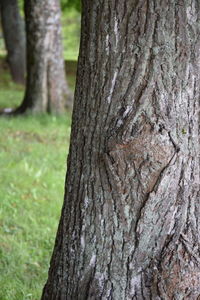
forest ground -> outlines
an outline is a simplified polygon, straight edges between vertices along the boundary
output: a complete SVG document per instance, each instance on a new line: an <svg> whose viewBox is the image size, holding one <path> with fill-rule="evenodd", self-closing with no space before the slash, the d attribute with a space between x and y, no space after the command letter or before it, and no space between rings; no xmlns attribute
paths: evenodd
<svg viewBox="0 0 200 300"><path fill-rule="evenodd" d="M71 118L70 113L64 115L59 117L48 115L32 116L6 117L0 117L0 128L1 132L0 137L0 300L39 300L47 276L48 267L63 200L64 183L66 170L66 161L69 142ZM22 100L24 91L24 87L14 84L11 80L5 63L1 58L0 63L0 108L9 107L16 107ZM67 64L68 68L68 78L71 89L74 89L76 62L71 62Z"/></svg>

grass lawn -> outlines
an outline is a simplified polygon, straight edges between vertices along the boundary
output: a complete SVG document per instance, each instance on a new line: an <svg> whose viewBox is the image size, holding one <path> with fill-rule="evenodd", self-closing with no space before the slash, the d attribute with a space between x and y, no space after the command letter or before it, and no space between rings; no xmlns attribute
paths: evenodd
<svg viewBox="0 0 200 300"><path fill-rule="evenodd" d="M0 117L0 128L1 132L0 137L0 300L39 300L41 295L42 289L47 277L48 268L63 200L64 184L66 169L66 161L69 141L71 117L68 113L64 116L56 117L47 115L19 117L13 118ZM12 107L18 105L21 101L24 93L23 88L11 83L7 70L1 66L0 71L0 107ZM71 85L74 85L74 74L70 79Z"/></svg>

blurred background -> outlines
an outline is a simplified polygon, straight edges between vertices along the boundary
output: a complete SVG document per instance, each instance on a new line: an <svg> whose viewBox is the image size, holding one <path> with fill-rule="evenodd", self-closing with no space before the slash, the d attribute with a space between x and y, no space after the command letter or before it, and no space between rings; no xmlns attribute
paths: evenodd
<svg viewBox="0 0 200 300"><path fill-rule="evenodd" d="M15 116L0 116L0 300L35 300L40 299L42 289L46 280L51 255L63 200L67 155L69 144L71 120L71 110L66 110L62 115L55 115L48 113L19 115ZM73 95L75 85L77 61L79 48L81 11L79 1L62 0L61 5L62 13L61 17L63 52L66 69L66 75L69 87ZM23 99L26 87L25 83L16 83L12 78L8 62L4 36L2 29L2 21L0 23L0 109L19 106ZM20 16L24 21L24 2L20 0L18 4ZM8 16L7 21L12 23L12 16Z"/></svg>

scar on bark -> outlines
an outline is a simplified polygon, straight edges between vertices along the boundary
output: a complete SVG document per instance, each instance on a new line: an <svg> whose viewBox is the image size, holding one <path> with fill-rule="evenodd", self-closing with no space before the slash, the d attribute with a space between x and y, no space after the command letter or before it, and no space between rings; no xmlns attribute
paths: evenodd
<svg viewBox="0 0 200 300"><path fill-rule="evenodd" d="M109 168L116 177L125 176L124 171L126 165L126 173L133 167L138 178L142 185L143 191L145 193L150 193L153 189L162 171L169 165L171 160L176 152L177 152L175 148L170 135L166 130L162 130L162 133L157 130L148 122L146 122L142 119L140 126L140 131L134 136L130 138L119 143L119 141L115 142L118 139L111 138L108 143L107 162Z"/></svg>

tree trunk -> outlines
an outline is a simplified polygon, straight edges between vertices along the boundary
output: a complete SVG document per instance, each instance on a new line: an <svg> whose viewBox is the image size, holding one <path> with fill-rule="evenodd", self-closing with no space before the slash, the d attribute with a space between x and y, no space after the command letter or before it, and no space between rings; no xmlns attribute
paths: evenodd
<svg viewBox="0 0 200 300"><path fill-rule="evenodd" d="M200 298L200 238L199 234L200 224L200 146L199 139L200 59L200 1L172 0L166 1L128 0L114 1L84 0L83 7L81 45L75 99L65 198L47 283L44 288L42 300L81 300L85 299L140 300L148 299L159 300L195 300Z"/></svg>
<svg viewBox="0 0 200 300"><path fill-rule="evenodd" d="M20 15L17 0L1 0L0 6L1 10L1 19L4 38L7 51L7 58L13 80L18 83L24 84L25 82L26 57L25 32L24 23Z"/></svg>
<svg viewBox="0 0 200 300"><path fill-rule="evenodd" d="M72 105L71 96L66 80L64 62L62 52L61 29L60 16L61 16L59 0L25 0L25 12L27 41L27 74L26 91L23 103L17 110L17 112L22 113L28 111L35 113L40 112L48 112L57 114L62 113L66 106L70 107Z"/></svg>

